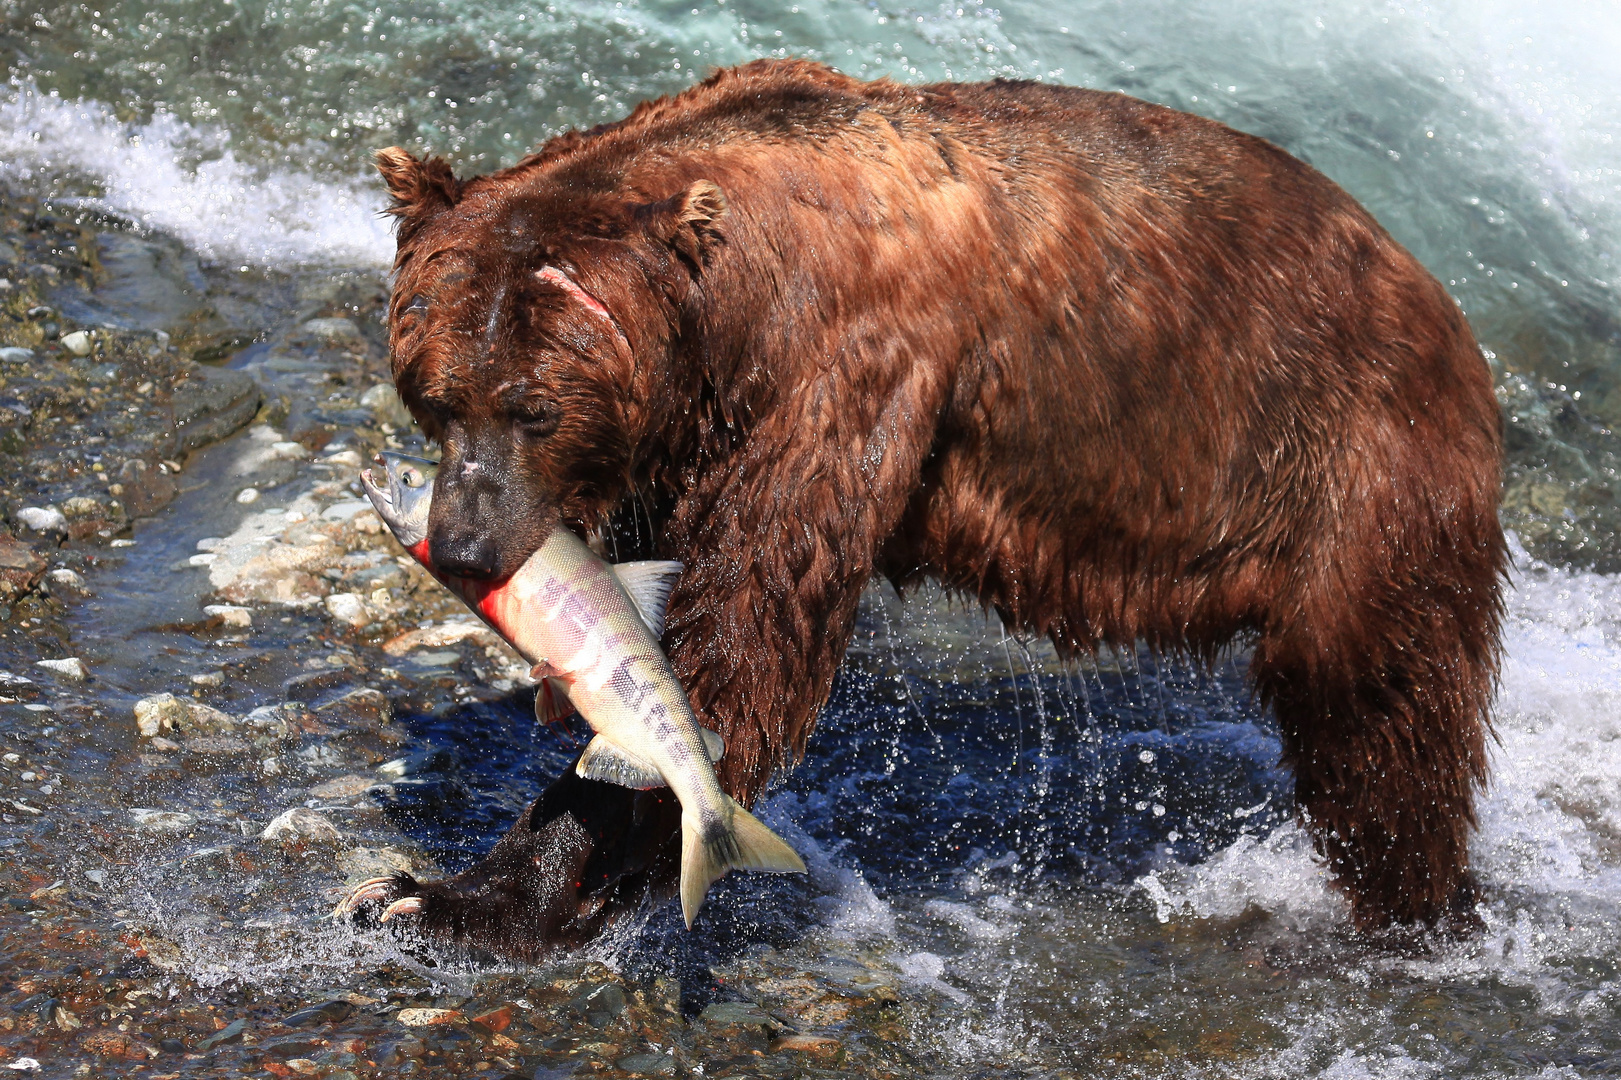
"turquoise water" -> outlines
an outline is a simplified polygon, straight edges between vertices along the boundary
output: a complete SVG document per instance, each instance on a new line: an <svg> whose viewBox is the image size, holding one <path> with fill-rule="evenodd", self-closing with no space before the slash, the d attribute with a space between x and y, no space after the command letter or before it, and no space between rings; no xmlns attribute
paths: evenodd
<svg viewBox="0 0 1621 1080"><path fill-rule="evenodd" d="M1608 0L1306 3L1226 0L902 5L834 0L772 5L748 0L356 3L241 0L44 2L0 0L0 52L11 80L0 100L0 170L178 236L219 263L386 265L392 247L368 164L371 151L393 144L446 155L465 173L508 165L559 130L618 118L642 98L678 91L711 68L764 56L815 57L858 75L906 80L1032 78L1114 89L1224 121L1273 140L1326 172L1357 197L1455 293L1492 357L1515 428L1507 511L1529 548L1552 559L1621 570L1616 454L1607 431L1621 423L1621 87L1612 58L1621 54L1621 12Z"/></svg>
<svg viewBox="0 0 1621 1080"><path fill-rule="evenodd" d="M1273 140L1341 182L1451 289L1489 352L1510 426L1505 512L1521 546L1497 721L1501 740L1474 855L1487 890L1481 939L1400 956L1359 942L1275 792L1276 738L1260 718L1203 702L1211 690L1098 674L1146 719L1113 735L1069 677L960 614L873 602L825 736L843 738L767 807L814 850L831 899L799 948L808 967L854 942L888 958L933 1005L914 1035L919 1051L965 1077L994 1066L1106 1075L1391 1077L1615 1075L1621 1064L1621 465L1613 430L1621 420L1621 7L1609 2L1291 3L1282 0L897 6L855 2L352 3L209 0L37 4L0 0L0 177L182 240L215 266L317 272L334 265L383 274L392 250L368 154L392 143L447 155L463 173L507 165L560 129L617 118L643 97L678 91L713 67L771 55L812 57L864 76L909 80L1031 78L1114 89L1213 117ZM975 725L1016 725L1018 754L1035 752L1029 774L993 758L1001 742L951 728L960 693L978 702ZM916 850L889 851L859 823L869 804L901 820L936 806ZM952 815L973 819L974 851L951 857ZM1131 819L1130 852L1094 830ZM1019 833L980 819L1016 803ZM978 775L989 804L946 776ZM1170 838L1194 820L1197 844Z"/></svg>

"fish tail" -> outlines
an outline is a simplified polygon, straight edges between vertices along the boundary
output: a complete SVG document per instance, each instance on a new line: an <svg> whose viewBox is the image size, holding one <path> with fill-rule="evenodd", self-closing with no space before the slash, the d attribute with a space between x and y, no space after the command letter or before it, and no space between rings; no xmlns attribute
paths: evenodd
<svg viewBox="0 0 1621 1080"><path fill-rule="evenodd" d="M708 829L694 814L683 814L680 897L686 925L690 930L709 887L730 869L743 869L782 873L805 873L806 866L791 847L739 804L723 794L722 798L731 810L730 828L712 824Z"/></svg>

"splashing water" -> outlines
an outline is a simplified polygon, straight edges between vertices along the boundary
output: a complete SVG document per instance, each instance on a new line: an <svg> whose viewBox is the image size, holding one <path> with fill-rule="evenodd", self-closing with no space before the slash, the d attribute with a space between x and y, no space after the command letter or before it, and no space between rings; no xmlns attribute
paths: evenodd
<svg viewBox="0 0 1621 1080"><path fill-rule="evenodd" d="M220 267L384 269L392 250L366 155L393 142L449 155L464 173L509 164L552 133L619 117L641 98L678 91L711 67L774 54L818 58L857 75L907 80L1033 78L1115 89L1219 119L1277 142L1346 186L1454 292L1489 353L1510 427L1505 514L1519 536L1491 773L1472 854L1484 891L1478 938L1403 949L1361 939L1296 823L1275 732L1244 689L1241 656L1207 673L1131 652L1070 666L930 591L903 605L874 591L807 762L766 802L765 819L807 857L812 902L784 883L737 876L718 886L693 952L722 966L766 942L811 971L856 948L877 957L924 1002L906 1037L954 1074L1071 1069L1090 1075L1253 1077L1599 1076L1621 1067L1621 463L1612 431L1621 418L1621 89L1621 15L1607 2L1257 3L862 4L825 0L775 6L740 0L371 5L190 0L159 12L144 4L0 1L0 49L10 78L0 98L0 177L178 238ZM419 748L446 752L389 811L445 868L458 869L495 839L568 752L535 740L520 706L433 710L406 719ZM205 985L341 977L378 946L310 923L325 884L289 875L228 933L197 915L210 878L200 869L122 881L132 907L174 941L172 963ZM630 967L672 941L668 913L651 912L601 953Z"/></svg>

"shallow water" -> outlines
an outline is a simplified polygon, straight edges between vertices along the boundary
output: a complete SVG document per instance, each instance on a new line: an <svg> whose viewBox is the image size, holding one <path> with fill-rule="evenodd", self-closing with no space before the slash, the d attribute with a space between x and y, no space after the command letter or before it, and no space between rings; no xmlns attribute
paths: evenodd
<svg viewBox="0 0 1621 1080"><path fill-rule="evenodd" d="M1029 3L904 6L828 2L334 4L324 0L29 4L0 0L0 49L11 78L0 98L0 178L54 199L58 211L127 223L98 241L106 278L94 295L55 301L77 323L188 333L289 401L289 427L329 391L321 353L296 354L274 336L310 317L352 310L373 337L377 280L392 250L365 155L392 142L446 154L467 172L508 164L550 133L619 116L642 97L677 91L710 67L767 55L813 56L857 74L909 80L1033 77L1117 90L1207 115L1270 138L1338 180L1450 287L1489 353L1511 429L1505 512L1519 539L1493 762L1473 854L1484 884L1483 934L1465 943L1367 941L1354 934L1293 818L1275 732L1243 691L1241 654L1205 673L1144 654L1061 668L1041 643L1009 641L994 622L927 591L903 603L876 588L806 763L767 799L765 818L808 854L811 884L737 877L718 888L691 940L667 907L607 944L600 955L628 973L677 973L692 993L706 971L769 1002L758 971L886 971L907 997L899 1041L918 1074L1272 1077L1595 1076L1621 1074L1621 542L1615 435L1621 404L1621 16L1610 3ZM116 724L50 727L45 713L5 714L6 729L86 781L74 813L120 816L149 799L196 814L193 837L149 837L109 883L110 906L199 987L365 986L373 964L405 962L383 942L334 931L316 918L338 884L329 860L236 860L241 838L318 781L397 753L414 762L403 781L336 811L356 839L456 870L481 853L572 752L554 733L537 731L521 692L464 693L500 677L498 661L438 653L396 681L361 646L363 677L394 696L404 745L306 739L278 782L230 768L185 772L138 766L128 704L219 668L235 646L188 628L211 585L170 565L295 497L303 481L244 433L186 463L189 493L149 522L64 622ZM277 700L312 652L342 659L352 646L315 610L263 615L216 702L236 713ZM64 828L30 833L65 868L85 859ZM248 482L268 493L253 507L232 498Z"/></svg>

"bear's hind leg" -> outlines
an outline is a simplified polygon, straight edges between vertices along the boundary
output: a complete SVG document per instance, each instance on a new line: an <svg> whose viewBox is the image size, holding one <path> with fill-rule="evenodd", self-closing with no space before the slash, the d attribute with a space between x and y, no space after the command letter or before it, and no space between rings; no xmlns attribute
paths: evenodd
<svg viewBox="0 0 1621 1080"><path fill-rule="evenodd" d="M1467 846L1475 823L1474 795L1485 778L1487 714L1497 666L1498 580L1503 559L1500 534L1473 546L1444 544L1396 571L1388 565L1358 581L1342 567L1334 568L1335 588L1324 587L1325 574L1313 580L1319 599L1300 601L1287 625L1262 632L1250 668L1261 700L1273 710L1281 729L1285 761L1295 771L1297 807L1364 928L1413 923L1462 932L1476 921Z"/></svg>

